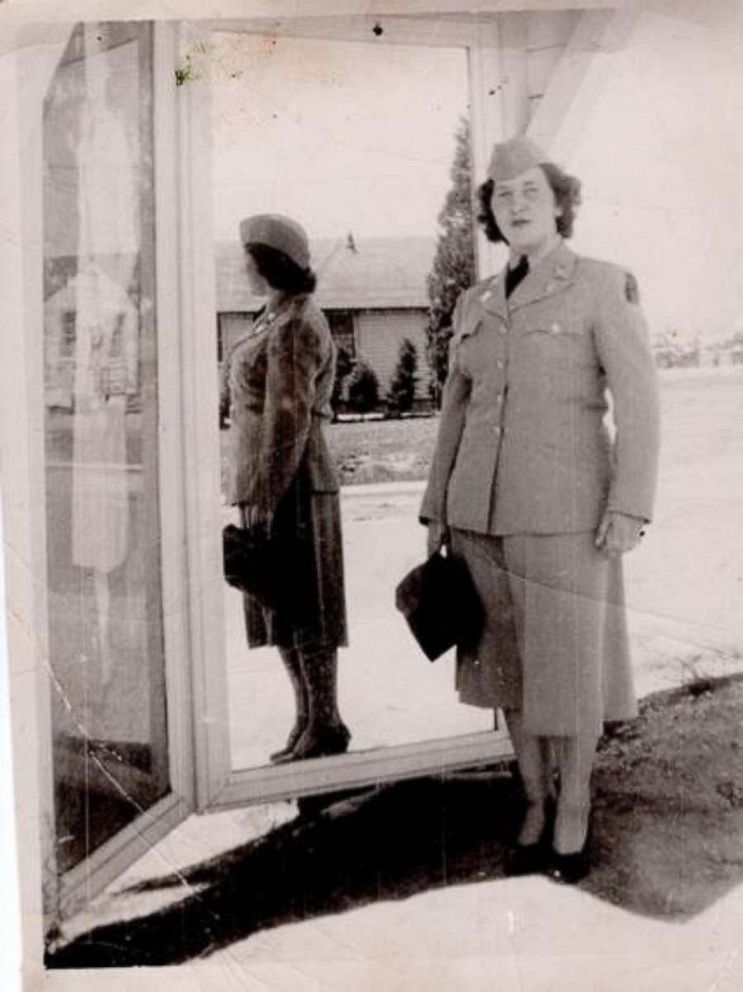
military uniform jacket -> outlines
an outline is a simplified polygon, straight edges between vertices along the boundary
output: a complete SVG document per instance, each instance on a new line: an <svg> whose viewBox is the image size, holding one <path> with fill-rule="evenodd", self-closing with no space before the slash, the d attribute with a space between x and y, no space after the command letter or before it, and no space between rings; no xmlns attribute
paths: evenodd
<svg viewBox="0 0 743 992"><path fill-rule="evenodd" d="M657 384L645 320L640 309L634 277L616 265L575 255L562 241L548 256L538 262L506 301L504 272L465 291L458 301L453 317L449 374L444 391L437 444L420 513L422 522L437 521L456 528L491 534L578 532L596 527L605 508L651 520L656 482L659 435ZM606 426L610 395L615 432Z"/></svg>
<svg viewBox="0 0 743 992"><path fill-rule="evenodd" d="M335 350L325 317L308 295L285 298L273 322L266 325L256 324L256 329L239 339L232 350L225 368L223 388L229 395L232 443L228 485L229 502L246 504L260 514L272 514L295 478L301 463L306 468L311 492L338 492L338 479L321 426L331 418L330 400L335 372Z"/></svg>

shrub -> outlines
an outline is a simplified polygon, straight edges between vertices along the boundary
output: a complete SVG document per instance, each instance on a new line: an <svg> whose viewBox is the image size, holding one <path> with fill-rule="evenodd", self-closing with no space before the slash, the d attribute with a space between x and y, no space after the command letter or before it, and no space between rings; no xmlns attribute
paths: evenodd
<svg viewBox="0 0 743 992"><path fill-rule="evenodd" d="M386 396L389 412L394 415L408 412L413 408L417 376L418 358L416 346L408 337L401 342L397 364Z"/></svg>
<svg viewBox="0 0 743 992"><path fill-rule="evenodd" d="M348 390L349 406L354 412L361 413L371 412L379 405L379 385L377 377L374 371L366 361L359 359L350 375L348 383Z"/></svg>
<svg viewBox="0 0 743 992"><path fill-rule="evenodd" d="M336 417L343 398L344 384L347 378L353 369L353 362L347 350L341 346L337 347L335 378L330 401L334 416Z"/></svg>

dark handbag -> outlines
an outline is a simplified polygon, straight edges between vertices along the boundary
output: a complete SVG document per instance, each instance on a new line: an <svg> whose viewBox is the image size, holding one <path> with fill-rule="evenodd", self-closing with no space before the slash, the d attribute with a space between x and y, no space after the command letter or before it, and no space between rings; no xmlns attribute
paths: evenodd
<svg viewBox="0 0 743 992"><path fill-rule="evenodd" d="M395 605L403 614L413 635L429 660L434 661L453 646L465 647L476 644L481 633L484 616L482 604L466 565L462 559L436 552L423 563L408 573L396 587Z"/></svg>
<svg viewBox="0 0 743 992"><path fill-rule="evenodd" d="M282 557L274 542L264 528L241 528L229 523L223 530L223 568L226 581L234 587L253 596L264 606L274 610L289 610L294 588L285 570L281 566Z"/></svg>

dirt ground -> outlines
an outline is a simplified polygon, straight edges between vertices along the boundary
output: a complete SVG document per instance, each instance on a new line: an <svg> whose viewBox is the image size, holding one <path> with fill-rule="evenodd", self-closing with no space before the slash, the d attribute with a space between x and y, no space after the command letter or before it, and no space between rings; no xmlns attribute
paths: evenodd
<svg viewBox="0 0 743 992"><path fill-rule="evenodd" d="M276 928L462 885L493 882L503 877L503 862L519 820L520 798L509 769L494 768L456 774L444 779L421 779L394 783L332 803L327 800L271 823L250 840L210 856L160 877L141 871L123 878L68 927L46 962L52 968L73 968L177 964L228 950L234 956ZM705 911L743 881L743 674L722 679L697 681L644 699L638 719L616 727L603 738L596 770L591 874L579 884L579 890L629 913L660 921L681 923Z"/></svg>
<svg viewBox="0 0 743 992"><path fill-rule="evenodd" d="M640 718L605 736L595 776L594 869L585 886L610 901L638 912L666 917L684 917L698 912L743 879L743 675L695 681L677 689L652 695L641 702Z"/></svg>

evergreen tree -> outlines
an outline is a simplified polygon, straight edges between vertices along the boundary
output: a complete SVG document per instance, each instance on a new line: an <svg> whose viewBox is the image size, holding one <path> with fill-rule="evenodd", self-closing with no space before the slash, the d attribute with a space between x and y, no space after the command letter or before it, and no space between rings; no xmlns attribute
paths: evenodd
<svg viewBox="0 0 743 992"><path fill-rule="evenodd" d="M417 377L418 360L417 349L414 343L408 338L404 338L401 344L397 363L386 398L390 413L397 415L411 410L414 402Z"/></svg>
<svg viewBox="0 0 743 992"><path fill-rule="evenodd" d="M438 218L440 232L432 269L426 282L430 302L426 332L426 352L432 372L431 391L434 402L439 406L441 391L448 369L448 346L451 335L451 317L458 295L475 281L475 268L472 179L471 174L470 131L468 119L462 118L455 135L455 155L450 174L452 183Z"/></svg>
<svg viewBox="0 0 743 992"><path fill-rule="evenodd" d="M354 364L347 350L342 346L338 346L336 354L336 363L335 376L331 399L331 405L334 420L337 420L339 407L343 396L345 380L353 370Z"/></svg>
<svg viewBox="0 0 743 992"><path fill-rule="evenodd" d="M379 388L378 379L374 371L366 361L361 359L356 364L349 377L348 384L349 405L354 412L361 413L371 412L377 407L379 399Z"/></svg>

